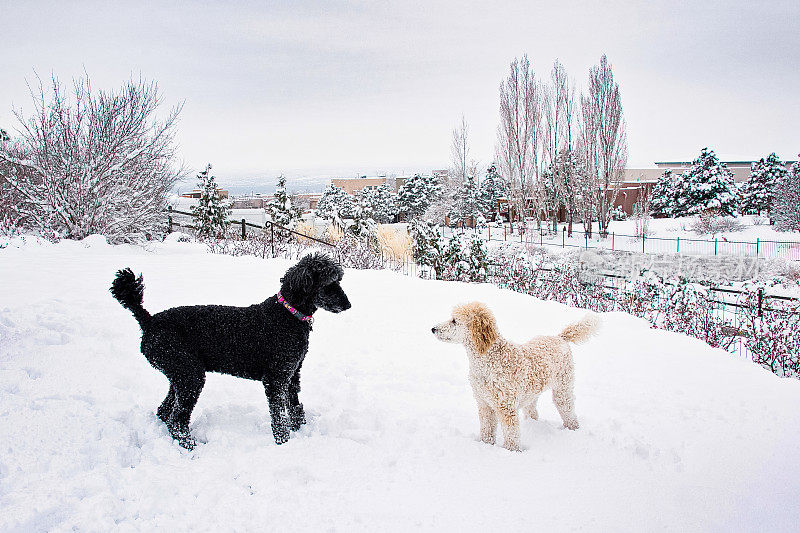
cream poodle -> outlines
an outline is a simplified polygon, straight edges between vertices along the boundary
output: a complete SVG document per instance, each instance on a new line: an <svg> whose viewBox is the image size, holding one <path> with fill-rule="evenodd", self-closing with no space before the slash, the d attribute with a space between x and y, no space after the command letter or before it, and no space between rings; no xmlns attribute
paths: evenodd
<svg viewBox="0 0 800 533"><path fill-rule="evenodd" d="M547 389L552 389L553 400L566 428L575 430L579 427L574 405L574 369L570 343L583 343L598 331L600 321L597 315L589 314L581 320L568 326L558 336L538 336L523 344L515 344L503 338L498 332L494 316L485 304L475 302L455 307L451 319L432 328L433 332L440 341L464 344L470 364L469 378L478 406L481 441L494 444L498 418L503 431L504 447L510 450L519 450L520 432L517 411L522 408L533 420L539 419L536 407L538 396Z"/></svg>

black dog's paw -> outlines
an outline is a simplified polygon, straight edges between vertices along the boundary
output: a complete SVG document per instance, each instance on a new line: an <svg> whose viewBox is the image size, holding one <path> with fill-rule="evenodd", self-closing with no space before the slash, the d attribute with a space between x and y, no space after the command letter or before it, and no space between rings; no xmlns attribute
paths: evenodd
<svg viewBox="0 0 800 533"><path fill-rule="evenodd" d="M195 439L190 435L186 435L178 438L177 440L179 445L184 448L190 451L194 449L197 443Z"/></svg>
<svg viewBox="0 0 800 533"><path fill-rule="evenodd" d="M302 404L299 404L290 408L290 428L293 432L299 430L302 425L306 423L306 419L304 409Z"/></svg>
<svg viewBox="0 0 800 533"><path fill-rule="evenodd" d="M288 428L283 428L280 430L273 430L273 434L276 444L279 445L283 444L289 440L289 432Z"/></svg>
<svg viewBox="0 0 800 533"><path fill-rule="evenodd" d="M187 428L169 428L171 436L177 441L180 446L188 450L192 450L196 445L196 441Z"/></svg>

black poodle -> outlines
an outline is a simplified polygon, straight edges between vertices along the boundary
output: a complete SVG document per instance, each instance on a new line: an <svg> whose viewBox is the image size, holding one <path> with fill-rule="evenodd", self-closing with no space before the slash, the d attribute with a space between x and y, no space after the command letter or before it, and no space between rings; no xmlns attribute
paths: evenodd
<svg viewBox="0 0 800 533"><path fill-rule="evenodd" d="M141 275L137 278L129 268L118 271L110 290L115 299L132 312L142 330L141 350L152 366L163 373L170 382L169 392L157 411L158 417L166 424L174 438L185 448L192 449L195 443L189 432L190 416L205 382L205 373L211 371L262 381L268 400L274 437L277 445L288 441L290 429L297 430L305 421L304 409L298 398L300 387L300 369L307 352L313 312L320 308L336 313L349 309L351 305L340 285L343 274L341 266L324 254L307 255L285 273L279 293L258 304L245 307L206 305L176 307L151 315L143 306L143 279Z"/></svg>

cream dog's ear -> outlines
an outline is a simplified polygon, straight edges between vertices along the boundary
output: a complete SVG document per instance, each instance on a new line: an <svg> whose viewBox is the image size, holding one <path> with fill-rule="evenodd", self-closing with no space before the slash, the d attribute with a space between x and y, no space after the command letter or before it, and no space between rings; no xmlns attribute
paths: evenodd
<svg viewBox="0 0 800 533"><path fill-rule="evenodd" d="M490 310L485 305L478 303L470 304L470 310L469 329L474 343L478 353L484 354L497 339L499 335L497 329L494 317Z"/></svg>

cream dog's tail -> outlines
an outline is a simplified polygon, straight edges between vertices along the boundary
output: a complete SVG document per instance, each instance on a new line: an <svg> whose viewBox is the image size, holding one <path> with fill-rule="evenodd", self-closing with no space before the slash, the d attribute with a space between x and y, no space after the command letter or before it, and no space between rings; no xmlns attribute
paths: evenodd
<svg viewBox="0 0 800 533"><path fill-rule="evenodd" d="M558 336L567 342L578 344L586 341L592 336L597 334L601 324L601 319L596 313L589 313L579 321L571 324L564 328L562 332Z"/></svg>

